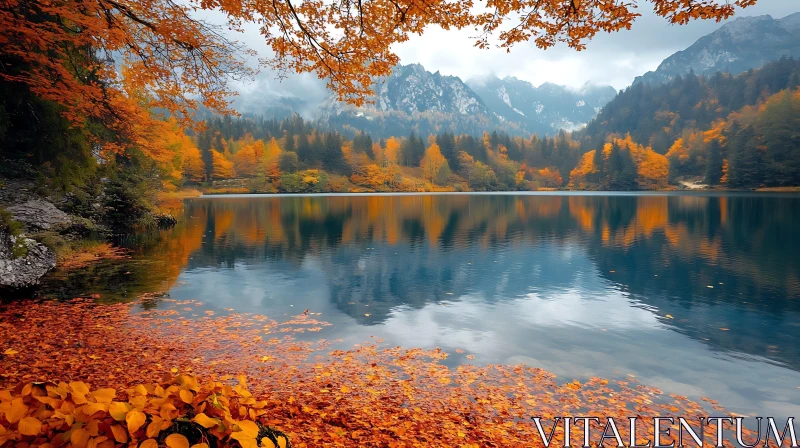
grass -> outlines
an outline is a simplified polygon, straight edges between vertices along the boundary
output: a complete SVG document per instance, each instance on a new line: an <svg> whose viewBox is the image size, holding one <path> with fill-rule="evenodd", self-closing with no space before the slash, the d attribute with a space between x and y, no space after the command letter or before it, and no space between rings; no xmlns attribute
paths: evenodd
<svg viewBox="0 0 800 448"><path fill-rule="evenodd" d="M14 220L10 212L1 207L0 208L0 228L6 229L12 237L17 237L23 234L23 230L22 224ZM12 257L14 259L23 258L28 255L28 250L22 238L17 238L11 249Z"/></svg>

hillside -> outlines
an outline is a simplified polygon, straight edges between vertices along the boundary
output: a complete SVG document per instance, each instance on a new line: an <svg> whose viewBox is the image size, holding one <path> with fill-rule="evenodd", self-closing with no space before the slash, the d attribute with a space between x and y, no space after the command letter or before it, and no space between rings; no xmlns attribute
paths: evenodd
<svg viewBox="0 0 800 448"><path fill-rule="evenodd" d="M593 148L603 144L609 134L630 134L635 141L649 145L658 153L665 154L686 128L707 128L715 121L745 106L757 104L768 96L800 85L800 60L784 58L767 64L763 68L733 76L723 73L717 73L707 77L694 75L680 76L664 84L637 83L623 91L603 108L595 119L590 122L585 129L578 133L585 144Z"/></svg>
<svg viewBox="0 0 800 448"><path fill-rule="evenodd" d="M669 81L678 76L692 72L702 75L711 75L718 72L723 72L735 75L779 59L785 56L800 57L800 13L796 13L780 19L775 19L768 15L749 17L740 17L724 25L712 33L701 38L687 49L677 52L663 61L656 70L637 78L633 83L661 83Z"/></svg>

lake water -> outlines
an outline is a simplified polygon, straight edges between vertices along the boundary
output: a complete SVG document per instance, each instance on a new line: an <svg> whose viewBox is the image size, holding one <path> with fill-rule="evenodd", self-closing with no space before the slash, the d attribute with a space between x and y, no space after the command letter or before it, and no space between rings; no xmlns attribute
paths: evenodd
<svg viewBox="0 0 800 448"><path fill-rule="evenodd" d="M757 194L539 194L440 195L207 197L187 200L180 225L155 237L127 240L135 252L132 261L94 266L89 275L72 276L49 293L66 295L97 293L111 301L149 290L166 289L172 298L199 300L214 308L263 313L277 319L309 309L331 324L312 338L341 339L349 346L380 336L389 345L444 349L452 354L447 363L525 363L551 371L564 381L635 376L640 382L695 399L711 397L732 411L748 415L800 416L800 197Z"/></svg>

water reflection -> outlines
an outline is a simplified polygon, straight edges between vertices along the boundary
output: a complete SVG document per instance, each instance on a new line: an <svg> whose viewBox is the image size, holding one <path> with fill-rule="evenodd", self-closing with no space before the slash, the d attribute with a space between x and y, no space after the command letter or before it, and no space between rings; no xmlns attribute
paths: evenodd
<svg viewBox="0 0 800 448"><path fill-rule="evenodd" d="M335 325L316 335L355 344L375 334L395 345L464 349L476 356L476 362L499 363L527 362L569 378L637 376L647 384L695 398L711 395L737 412L788 415L800 412L800 350L795 341L800 332L800 201L797 197L752 195L400 195L392 196L202 198L187 201L182 222L174 231L136 242L136 263L108 292L168 288L174 298L202 300L215 307L267 313L277 318L310 308ZM466 361L459 354L450 363Z"/></svg>

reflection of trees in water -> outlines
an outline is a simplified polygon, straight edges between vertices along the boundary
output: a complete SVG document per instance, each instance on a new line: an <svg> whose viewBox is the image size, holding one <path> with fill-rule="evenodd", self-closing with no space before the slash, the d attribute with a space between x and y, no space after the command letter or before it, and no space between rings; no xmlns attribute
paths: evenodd
<svg viewBox="0 0 800 448"><path fill-rule="evenodd" d="M187 206L187 229L193 229L206 220L201 252L193 254L192 266L232 266L237 262L248 263L266 259L300 263L309 255L319 255L341 246L362 249L378 243L393 247L430 248L428 255L474 247L485 250L503 246L517 247L530 246L540 241L578 241L587 247L592 243L600 250L629 253L628 262L676 266L684 277L698 274L698 269L725 270L751 284L748 292L782 290L784 298L798 294L799 260L791 256L798 248L797 233L793 227L800 217L799 200L773 197L643 196L463 196L311 197L193 200ZM183 248L198 248L196 233ZM184 240L183 231L177 230L171 238L178 241ZM187 258L185 252L173 258L179 261Z"/></svg>
<svg viewBox="0 0 800 448"><path fill-rule="evenodd" d="M139 263L106 273L99 267L80 288L88 293L101 287L134 292L154 291L173 284L184 268L222 267L277 261L273 269L294 270L309 257L320 261L335 305L364 324L383 321L398 303L417 308L470 293L492 300L519 297L533 290L544 293L564 290L573 285L579 268L559 260L558 250L576 248L587 253L599 272L641 301L676 317L668 322L684 333L719 347L786 360L800 359L788 338L796 332L800 286L800 239L795 225L800 221L800 199L768 196L556 196L473 195L415 196L390 196L197 199L187 201L183 221L174 229L130 243ZM364 305L369 304L371 317L364 317ZM751 322L742 319L760 315L765 317Z"/></svg>

